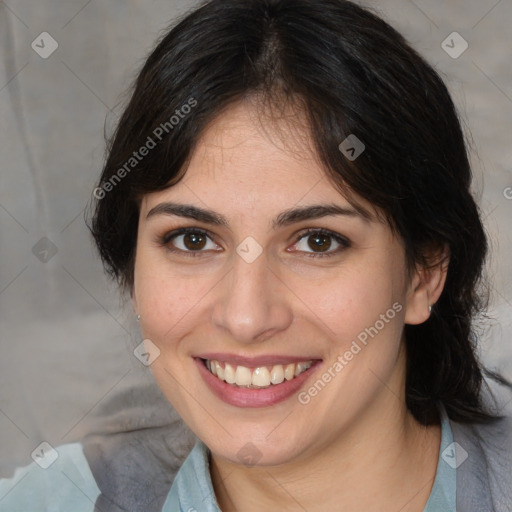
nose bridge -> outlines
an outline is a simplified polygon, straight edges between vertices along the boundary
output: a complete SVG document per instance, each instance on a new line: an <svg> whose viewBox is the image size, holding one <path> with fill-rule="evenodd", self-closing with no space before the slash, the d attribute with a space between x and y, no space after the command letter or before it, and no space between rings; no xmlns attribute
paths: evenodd
<svg viewBox="0 0 512 512"><path fill-rule="evenodd" d="M234 254L232 270L226 278L221 287L221 295L214 306L213 321L219 327L228 331L231 337L238 342L247 343L260 340L263 335L268 337L273 333L285 328L291 321L291 313L284 297L276 292L277 283L278 279L269 267L266 255L263 251L254 259L246 256L254 249L242 243L237 249L237 254ZM249 251L243 251L249 247Z"/></svg>

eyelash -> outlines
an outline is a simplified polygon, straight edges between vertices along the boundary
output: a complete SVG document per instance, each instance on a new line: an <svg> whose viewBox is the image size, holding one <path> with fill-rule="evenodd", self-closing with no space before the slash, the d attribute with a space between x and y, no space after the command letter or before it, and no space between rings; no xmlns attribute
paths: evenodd
<svg viewBox="0 0 512 512"><path fill-rule="evenodd" d="M293 245L297 244L303 238L313 234L328 236L334 239L341 247L333 251L321 253L311 253L302 251L307 257L316 258L325 258L333 256L350 247L351 245L350 241L344 237L334 232L320 228L310 228L297 235L297 236ZM196 228L183 228L167 233L157 241L160 245L165 247L170 253L178 253L187 255L189 257L199 257L204 251L184 251L180 249L172 248L168 245L173 239L181 235L192 234L198 234L207 237L213 241L210 233L204 230Z"/></svg>

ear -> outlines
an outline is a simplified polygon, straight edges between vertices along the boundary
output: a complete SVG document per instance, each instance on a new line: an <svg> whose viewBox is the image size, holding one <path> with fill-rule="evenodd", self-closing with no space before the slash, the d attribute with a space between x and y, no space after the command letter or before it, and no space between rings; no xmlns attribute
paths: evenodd
<svg viewBox="0 0 512 512"><path fill-rule="evenodd" d="M450 256L448 247L446 246L440 250L427 252L427 264L416 268L410 280L406 301L405 320L405 324L416 325L425 322L430 316L429 306L433 307L439 298L443 290L446 280Z"/></svg>

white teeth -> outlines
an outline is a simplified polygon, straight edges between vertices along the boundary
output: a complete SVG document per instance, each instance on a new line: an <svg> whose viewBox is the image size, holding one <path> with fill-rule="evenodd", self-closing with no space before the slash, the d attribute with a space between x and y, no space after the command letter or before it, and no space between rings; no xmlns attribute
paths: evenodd
<svg viewBox="0 0 512 512"><path fill-rule="evenodd" d="M225 371L224 370L221 366L219 362L215 361L213 361L211 365L215 367L215 371L211 372L217 375L219 379L223 380Z"/></svg>
<svg viewBox="0 0 512 512"><path fill-rule="evenodd" d="M269 386L271 382L270 377L270 373L266 367L259 367L254 370L252 377L252 384L256 386L264 387Z"/></svg>
<svg viewBox="0 0 512 512"><path fill-rule="evenodd" d="M295 366L294 364L291 364L287 365L284 371L284 376L286 380L290 380L293 379L295 372Z"/></svg>
<svg viewBox="0 0 512 512"><path fill-rule="evenodd" d="M235 375L235 371L233 367L229 364L227 363L225 364L224 379L225 381L230 384L234 384L236 382Z"/></svg>
<svg viewBox="0 0 512 512"><path fill-rule="evenodd" d="M235 374L235 383L239 386L246 386L251 384L252 382L252 376L251 371L247 368L242 366L238 366L236 371Z"/></svg>
<svg viewBox="0 0 512 512"><path fill-rule="evenodd" d="M306 362L302 363L298 363L296 366L294 375L297 376L304 372L306 370L310 368L312 364L312 362Z"/></svg>
<svg viewBox="0 0 512 512"><path fill-rule="evenodd" d="M273 365L270 375L270 380L272 384L279 384L283 382L284 380L284 370L282 365L275 365L274 367Z"/></svg>
<svg viewBox="0 0 512 512"><path fill-rule="evenodd" d="M282 383L285 380L291 380L303 373L313 365L313 361L301 362L296 364L292 363L284 366L279 364L268 367L264 366L258 367L253 370L243 366L233 366L226 362L223 368L219 361L211 360L206 360L206 366L214 376L230 384L235 384L241 387L260 388L264 388Z"/></svg>

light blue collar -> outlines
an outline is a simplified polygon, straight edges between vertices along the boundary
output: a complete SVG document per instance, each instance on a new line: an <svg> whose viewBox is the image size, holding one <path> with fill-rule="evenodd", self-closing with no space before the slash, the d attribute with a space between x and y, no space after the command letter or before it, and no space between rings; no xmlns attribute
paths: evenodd
<svg viewBox="0 0 512 512"><path fill-rule="evenodd" d="M432 491L425 507L424 512L456 512L456 469L466 458L467 454L461 446L453 442L453 435L448 416L443 405L440 404L441 427L442 431L440 452L439 455L436 475Z"/></svg>
<svg viewBox="0 0 512 512"><path fill-rule="evenodd" d="M218 506L213 487L209 470L209 448L199 439L179 470L174 480L173 484L161 512L222 512Z"/></svg>

